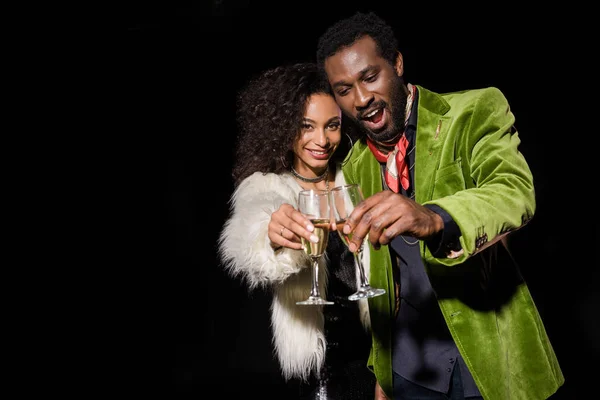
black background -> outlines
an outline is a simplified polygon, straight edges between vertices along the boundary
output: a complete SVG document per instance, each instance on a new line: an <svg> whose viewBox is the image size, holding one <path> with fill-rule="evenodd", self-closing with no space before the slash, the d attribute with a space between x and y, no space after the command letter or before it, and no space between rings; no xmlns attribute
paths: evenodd
<svg viewBox="0 0 600 400"><path fill-rule="evenodd" d="M552 399L575 399L594 386L599 351L597 319L599 300L595 284L597 259L593 257L597 233L594 217L583 213L583 206L568 205L578 193L574 175L554 166L557 159L572 166L581 161L577 152L569 148L570 135L577 133L569 121L574 92L570 87L582 77L569 73L557 59L566 59L577 38L569 35L564 22L567 10L546 8L529 10L505 4L497 10L480 2L477 7L400 5L396 2L317 1L287 2L219 1L207 2L133 2L121 13L126 37L119 62L125 74L123 84L130 126L144 143L143 164L134 169L137 181L144 183L142 195L160 203L151 218L160 228L154 238L164 258L148 256L160 265L144 273L149 286L137 305L154 331L152 343L131 368L152 362L152 372L137 375L138 390L166 390L168 398L213 398L205 392L216 392L225 399L270 392L269 398L277 398L280 379L271 355L267 296L259 292L248 295L239 283L224 275L217 262L215 242L228 211L228 201L232 188L230 173L235 134L234 94L251 75L278 64L314 58L317 38L333 21L357 11L376 11L394 26L404 58L406 80L438 92L493 86L500 88L509 100L522 141L522 149L534 174L538 204L537 213L529 225L513 235L513 247L565 374L566 383ZM552 150L557 139L560 152ZM165 357L153 356L163 349Z"/></svg>

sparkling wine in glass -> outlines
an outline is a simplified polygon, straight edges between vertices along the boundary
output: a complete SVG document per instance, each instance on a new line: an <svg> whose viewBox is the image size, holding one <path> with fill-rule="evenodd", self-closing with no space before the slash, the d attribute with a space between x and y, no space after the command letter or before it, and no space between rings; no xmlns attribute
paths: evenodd
<svg viewBox="0 0 600 400"><path fill-rule="evenodd" d="M312 285L311 292L308 299L295 303L301 305L329 305L335 303L323 299L320 294L319 281L319 260L323 255L327 246L331 224L331 212L329 200L329 192L325 190L302 190L298 196L298 210L308 218L315 228L313 232L319 239L318 243L314 243L302 237L302 243L304 252L311 258L312 264Z"/></svg>
<svg viewBox="0 0 600 400"><path fill-rule="evenodd" d="M352 232L348 234L343 234L343 227L348 217L354 209L355 206L363 200L363 196L360 188L358 184L351 184L336 187L331 190L331 199L334 216L338 232L347 247L352 237ZM370 285L365 273L362 261L363 241L357 251L353 253L356 265L359 271L360 283L357 291L348 297L351 300L358 300L364 298L369 298L378 296L386 293L384 289L374 288Z"/></svg>

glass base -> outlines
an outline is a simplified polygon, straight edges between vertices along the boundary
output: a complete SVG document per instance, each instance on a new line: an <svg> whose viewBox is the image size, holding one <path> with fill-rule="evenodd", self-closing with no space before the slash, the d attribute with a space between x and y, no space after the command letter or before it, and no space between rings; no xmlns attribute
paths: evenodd
<svg viewBox="0 0 600 400"><path fill-rule="evenodd" d="M383 289L375 288L373 288L369 286L365 286L367 287L363 287L353 294L348 297L349 300L354 301L366 298L370 298L385 294L387 292Z"/></svg>
<svg viewBox="0 0 600 400"><path fill-rule="evenodd" d="M331 305L336 303L329 301L325 300L320 297L316 296L311 296L306 300L295 303L298 305Z"/></svg>

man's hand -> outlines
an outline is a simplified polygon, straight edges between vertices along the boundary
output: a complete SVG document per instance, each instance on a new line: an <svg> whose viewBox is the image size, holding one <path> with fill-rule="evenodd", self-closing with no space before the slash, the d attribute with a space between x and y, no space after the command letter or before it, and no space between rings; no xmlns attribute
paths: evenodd
<svg viewBox="0 0 600 400"><path fill-rule="evenodd" d="M442 218L436 213L408 198L402 195L386 190L375 194L367 198L357 205L350 215L342 229L345 234L352 232L352 238L349 244L349 249L352 253L357 250L368 233L369 240L375 249L379 249L381 245L388 245L392 239L399 235L408 235L421 240L427 239L443 229L444 225Z"/></svg>
<svg viewBox="0 0 600 400"><path fill-rule="evenodd" d="M375 389L374 400L389 400L385 393L377 381L376 382Z"/></svg>

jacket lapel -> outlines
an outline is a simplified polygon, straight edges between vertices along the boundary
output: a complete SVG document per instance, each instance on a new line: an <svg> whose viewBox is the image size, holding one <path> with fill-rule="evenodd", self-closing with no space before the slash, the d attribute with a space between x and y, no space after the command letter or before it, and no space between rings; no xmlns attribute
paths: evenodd
<svg viewBox="0 0 600 400"><path fill-rule="evenodd" d="M431 199L433 194L435 171L439 168L441 145L450 125L451 118L444 115L450 110L450 106L442 97L419 86L417 86L419 92L418 101L418 114L416 140L415 173L414 171L416 194L416 201L420 204Z"/></svg>

